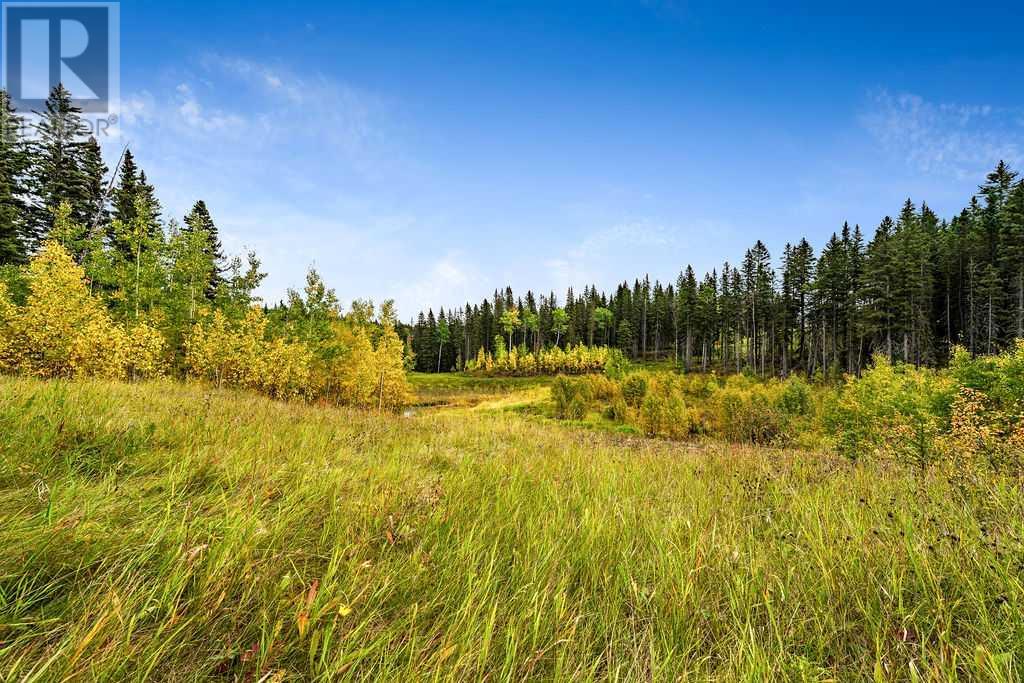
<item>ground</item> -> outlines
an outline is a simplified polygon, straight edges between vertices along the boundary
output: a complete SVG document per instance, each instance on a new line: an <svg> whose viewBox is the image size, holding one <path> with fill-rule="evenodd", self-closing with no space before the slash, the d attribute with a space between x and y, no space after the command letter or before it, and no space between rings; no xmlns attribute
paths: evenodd
<svg viewBox="0 0 1024 683"><path fill-rule="evenodd" d="M0 379L0 669L5 680L234 680L863 680L1018 680L1024 651L1024 606L1021 492L1010 483L980 493L941 476L841 460L827 454L667 442L562 424L518 408L544 394L543 382L415 377L420 406L403 416L382 416L335 408L278 403L242 394L167 383L133 385Z"/></svg>

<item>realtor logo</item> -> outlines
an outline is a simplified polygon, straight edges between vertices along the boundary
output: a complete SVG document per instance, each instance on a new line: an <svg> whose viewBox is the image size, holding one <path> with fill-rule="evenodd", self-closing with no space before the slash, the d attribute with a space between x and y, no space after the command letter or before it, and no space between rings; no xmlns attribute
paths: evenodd
<svg viewBox="0 0 1024 683"><path fill-rule="evenodd" d="M92 2L76 3L3 1L2 5L3 67L3 86L9 94L15 107L22 112L41 111L51 90L61 83L71 93L75 105L85 113L108 114L116 111L119 94L119 6L117 2Z"/></svg>

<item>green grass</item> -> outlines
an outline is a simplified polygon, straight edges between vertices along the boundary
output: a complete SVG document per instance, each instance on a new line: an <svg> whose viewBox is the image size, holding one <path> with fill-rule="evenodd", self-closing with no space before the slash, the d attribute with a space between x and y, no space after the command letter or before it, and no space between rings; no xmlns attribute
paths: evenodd
<svg viewBox="0 0 1024 683"><path fill-rule="evenodd" d="M666 443L524 419L512 411L434 410L403 418L272 402L245 395L164 384L48 383L0 378L0 680L676 680L1020 680L1024 663L1024 606L1021 491L1018 484L993 480L978 494L964 496L945 479L811 455Z"/></svg>
<svg viewBox="0 0 1024 683"><path fill-rule="evenodd" d="M415 396L414 404L418 407L471 407L516 393L525 392L548 386L552 379L548 377L483 377L462 373L411 373L409 377Z"/></svg>

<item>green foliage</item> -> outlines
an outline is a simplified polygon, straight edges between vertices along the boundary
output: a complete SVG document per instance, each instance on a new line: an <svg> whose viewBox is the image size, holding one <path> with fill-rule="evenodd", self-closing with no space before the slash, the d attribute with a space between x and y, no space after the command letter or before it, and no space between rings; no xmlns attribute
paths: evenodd
<svg viewBox="0 0 1024 683"><path fill-rule="evenodd" d="M612 397L602 413L604 418L616 423L624 423L628 421L630 417L630 412L629 408L620 392Z"/></svg>
<svg viewBox="0 0 1024 683"><path fill-rule="evenodd" d="M630 370L631 364L622 352L618 349L609 349L604 365L604 374L609 378L615 380L622 380Z"/></svg>
<svg viewBox="0 0 1024 683"><path fill-rule="evenodd" d="M861 377L850 380L842 389L828 412L826 423L840 453L853 460L874 456L891 458L923 467L934 461L937 456L935 441L937 436L948 428L951 404L956 391L955 382L950 378L931 371L900 364L892 364L885 356L877 355L873 364Z"/></svg>
<svg viewBox="0 0 1024 683"><path fill-rule="evenodd" d="M784 414L790 417L800 417L807 416L812 411L812 391L810 386L801 376L792 376L782 383L782 392L778 399L778 406Z"/></svg>
<svg viewBox="0 0 1024 683"><path fill-rule="evenodd" d="M622 382L622 394L626 404L633 408L639 408L643 402L648 390L648 385L646 376L643 373L635 372L626 376Z"/></svg>
<svg viewBox="0 0 1024 683"><path fill-rule="evenodd" d="M589 394L589 387L584 381L578 378L559 376L552 382L551 393L555 416L560 419L581 420L587 415L587 404L591 398Z"/></svg>
<svg viewBox="0 0 1024 683"><path fill-rule="evenodd" d="M679 383L675 375L664 373L652 377L641 404L639 414L639 425L647 436L654 436L679 439L689 435L691 431L689 416Z"/></svg>

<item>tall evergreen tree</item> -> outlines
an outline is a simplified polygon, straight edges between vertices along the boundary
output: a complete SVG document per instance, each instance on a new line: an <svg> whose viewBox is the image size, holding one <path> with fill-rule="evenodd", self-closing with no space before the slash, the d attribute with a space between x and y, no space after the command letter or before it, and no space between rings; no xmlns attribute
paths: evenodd
<svg viewBox="0 0 1024 683"><path fill-rule="evenodd" d="M86 225L89 229L105 227L109 223L110 213L106 195L107 186L106 177L108 169L103 159L100 146L95 137L89 136L82 148L82 170L85 182L85 202L89 208L86 218Z"/></svg>
<svg viewBox="0 0 1024 683"><path fill-rule="evenodd" d="M25 142L22 137L22 120L17 114L7 92L0 89L0 265L21 263L25 261L29 246L26 233L27 227L25 196L25 183L29 160Z"/></svg>
<svg viewBox="0 0 1024 683"><path fill-rule="evenodd" d="M54 212L62 201L71 205L71 220L78 224L87 225L92 215L89 192L89 183L85 167L85 142L82 137L85 130L80 109L73 104L71 94L61 84L53 89L46 102L45 110L36 126L37 138L31 145L32 160L32 189L35 200L30 213L30 238L35 246L45 238L53 224Z"/></svg>
<svg viewBox="0 0 1024 683"><path fill-rule="evenodd" d="M208 298L212 299L223 281L224 256L218 230L204 201L199 199L195 204L190 212L184 219L183 232L195 232L203 234L206 244L205 253L214 266L206 289ZM146 187L144 174L138 186Z"/></svg>

